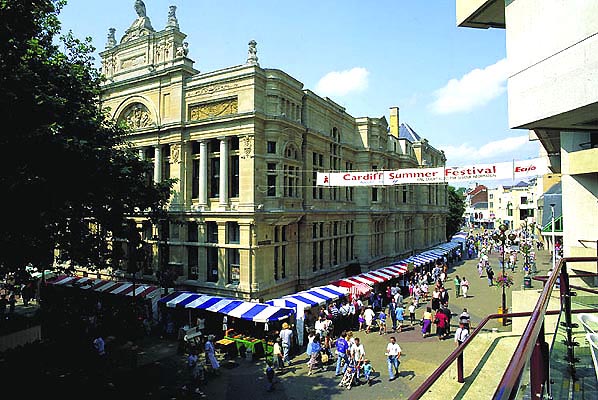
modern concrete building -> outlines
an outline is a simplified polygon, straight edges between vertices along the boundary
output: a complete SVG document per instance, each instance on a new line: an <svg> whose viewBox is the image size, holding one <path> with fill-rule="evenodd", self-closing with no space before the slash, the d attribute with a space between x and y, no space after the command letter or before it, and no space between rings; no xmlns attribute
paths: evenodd
<svg viewBox="0 0 598 400"><path fill-rule="evenodd" d="M595 256L598 236L598 2L582 0L456 0L457 24L462 27L506 29L507 60L510 70L508 81L509 123L511 128L529 130L529 139L541 141L543 156L548 158L552 171L562 175L563 256ZM576 268L595 271L597 266L593 263L584 266L576 264Z"/></svg>
<svg viewBox="0 0 598 400"><path fill-rule="evenodd" d="M536 180L534 178L529 182L521 181L515 185L509 186L500 185L496 188L488 190L488 203L489 211L496 224L505 223L511 229L521 229L525 226L536 222L537 208L537 199Z"/></svg>
<svg viewBox="0 0 598 400"><path fill-rule="evenodd" d="M135 218L151 258L141 269L148 280L158 271L173 271L179 286L205 293L253 299L270 299L358 272L386 265L400 257L445 241L447 198L445 185L408 185L392 187L317 187L316 180L317 171L357 171L444 166L445 155L418 136L401 134L398 107L390 108L390 124L385 117L351 117L342 106L305 88L299 80L278 69L263 68L258 62L257 42L249 41L246 63L219 70L200 73L194 66L185 34L181 32L172 7L168 24L162 31L154 30L144 8L117 44L114 28L110 30L106 49L101 53L103 73L106 78L101 101L115 119L132 129L128 139L141 157L154 163L153 180L176 179L167 219L157 229L141 213Z"/></svg>

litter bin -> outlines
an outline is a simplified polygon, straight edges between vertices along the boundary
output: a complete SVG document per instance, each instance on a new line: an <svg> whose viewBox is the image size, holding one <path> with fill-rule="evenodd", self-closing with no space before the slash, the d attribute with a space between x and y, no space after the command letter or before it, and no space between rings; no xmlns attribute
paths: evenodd
<svg viewBox="0 0 598 400"><path fill-rule="evenodd" d="M498 307L498 314L507 314L508 312L508 308L505 308L504 313L502 307ZM503 324L503 318L502 317L497 319L500 324Z"/></svg>
<svg viewBox="0 0 598 400"><path fill-rule="evenodd" d="M525 276L524 279L524 289L528 289L532 288L532 284L531 277L529 276Z"/></svg>

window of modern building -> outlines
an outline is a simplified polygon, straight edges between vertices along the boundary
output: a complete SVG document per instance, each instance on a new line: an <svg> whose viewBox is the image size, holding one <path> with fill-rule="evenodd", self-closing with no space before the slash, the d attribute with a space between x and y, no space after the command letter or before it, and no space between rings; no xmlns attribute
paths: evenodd
<svg viewBox="0 0 598 400"><path fill-rule="evenodd" d="M523 204L524 205L528 203L528 199L527 196L522 196L520 199L520 204Z"/></svg>
<svg viewBox="0 0 598 400"><path fill-rule="evenodd" d="M267 141L267 153L271 154L275 154L276 152L276 142L274 141Z"/></svg>

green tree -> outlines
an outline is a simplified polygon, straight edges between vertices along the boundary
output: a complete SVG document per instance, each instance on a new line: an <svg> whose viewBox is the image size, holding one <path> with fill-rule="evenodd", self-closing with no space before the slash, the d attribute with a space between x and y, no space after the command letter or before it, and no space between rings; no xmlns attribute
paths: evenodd
<svg viewBox="0 0 598 400"><path fill-rule="evenodd" d="M100 98L102 78L93 64L91 39L78 40L71 33L59 38L60 28L58 14L65 2L56 0L0 0L0 118L5 128L0 136L0 185L3 191L5 217L0 226L0 264L4 269L15 270L29 263L46 268L51 265L55 248L59 250L62 257L84 266L101 268L111 264L110 239L114 237L126 237L126 216L135 213L161 214L168 199L172 181L157 185L148 184L147 176L151 173L151 165L138 159L125 140L127 132L112 121L101 107Z"/></svg>
<svg viewBox="0 0 598 400"><path fill-rule="evenodd" d="M463 222L463 217L465 209L465 204L464 199L462 194L452 186L448 186L448 207L449 211L446 222L446 232L447 238L451 238L454 234L458 232Z"/></svg>

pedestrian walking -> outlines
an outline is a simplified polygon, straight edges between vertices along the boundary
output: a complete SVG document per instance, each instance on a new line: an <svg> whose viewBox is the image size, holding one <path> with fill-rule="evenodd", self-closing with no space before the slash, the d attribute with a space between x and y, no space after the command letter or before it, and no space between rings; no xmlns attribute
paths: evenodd
<svg viewBox="0 0 598 400"><path fill-rule="evenodd" d="M397 317L396 315L397 303L394 297L393 297L390 302L388 308L389 314L391 318L392 322L392 328L393 332L395 332L397 328Z"/></svg>
<svg viewBox="0 0 598 400"><path fill-rule="evenodd" d="M410 324L411 326L415 325L415 314L416 306L414 302L411 302L408 309L409 313L410 320Z"/></svg>
<svg viewBox="0 0 598 400"><path fill-rule="evenodd" d="M488 282L488 286L493 286L494 271L490 265L489 264L486 270Z"/></svg>
<svg viewBox="0 0 598 400"><path fill-rule="evenodd" d="M283 358L283 362L290 366L290 357L289 353L292 342L293 337L293 333L288 323L284 322L282 325L282 329L279 334L280 339L281 337L282 344Z"/></svg>
<svg viewBox="0 0 598 400"><path fill-rule="evenodd" d="M360 372L362 368L366 353L363 344L360 343L360 340L357 336L350 350L351 357L356 367L357 373L356 377L358 382L360 378Z"/></svg>
<svg viewBox="0 0 598 400"><path fill-rule="evenodd" d="M422 329L421 327L422 337L425 338L431 332L432 318L432 311L431 307L427 307L425 312L424 313L422 321Z"/></svg>
<svg viewBox="0 0 598 400"><path fill-rule="evenodd" d="M463 297L466 298L467 298L467 294L469 289L469 285L470 285L466 277L463 277L461 283L461 289L463 293Z"/></svg>
<svg viewBox="0 0 598 400"><path fill-rule="evenodd" d="M389 340L390 340L387 346L385 354L387 356L387 360L389 376L389 381L393 381L398 376L400 363L401 350L400 346L396 343L396 339L393 335Z"/></svg>
<svg viewBox="0 0 598 400"><path fill-rule="evenodd" d="M347 368L349 360L349 347L348 343L345 338L346 338L346 333L344 330L336 341L336 353L337 357L336 370L335 374L338 376L344 374ZM340 371L342 366L342 372Z"/></svg>
<svg viewBox="0 0 598 400"><path fill-rule="evenodd" d="M459 328L456 330L455 335L455 339L454 339L456 346L460 346L469 336L469 330L462 321L461 323L460 321Z"/></svg>

